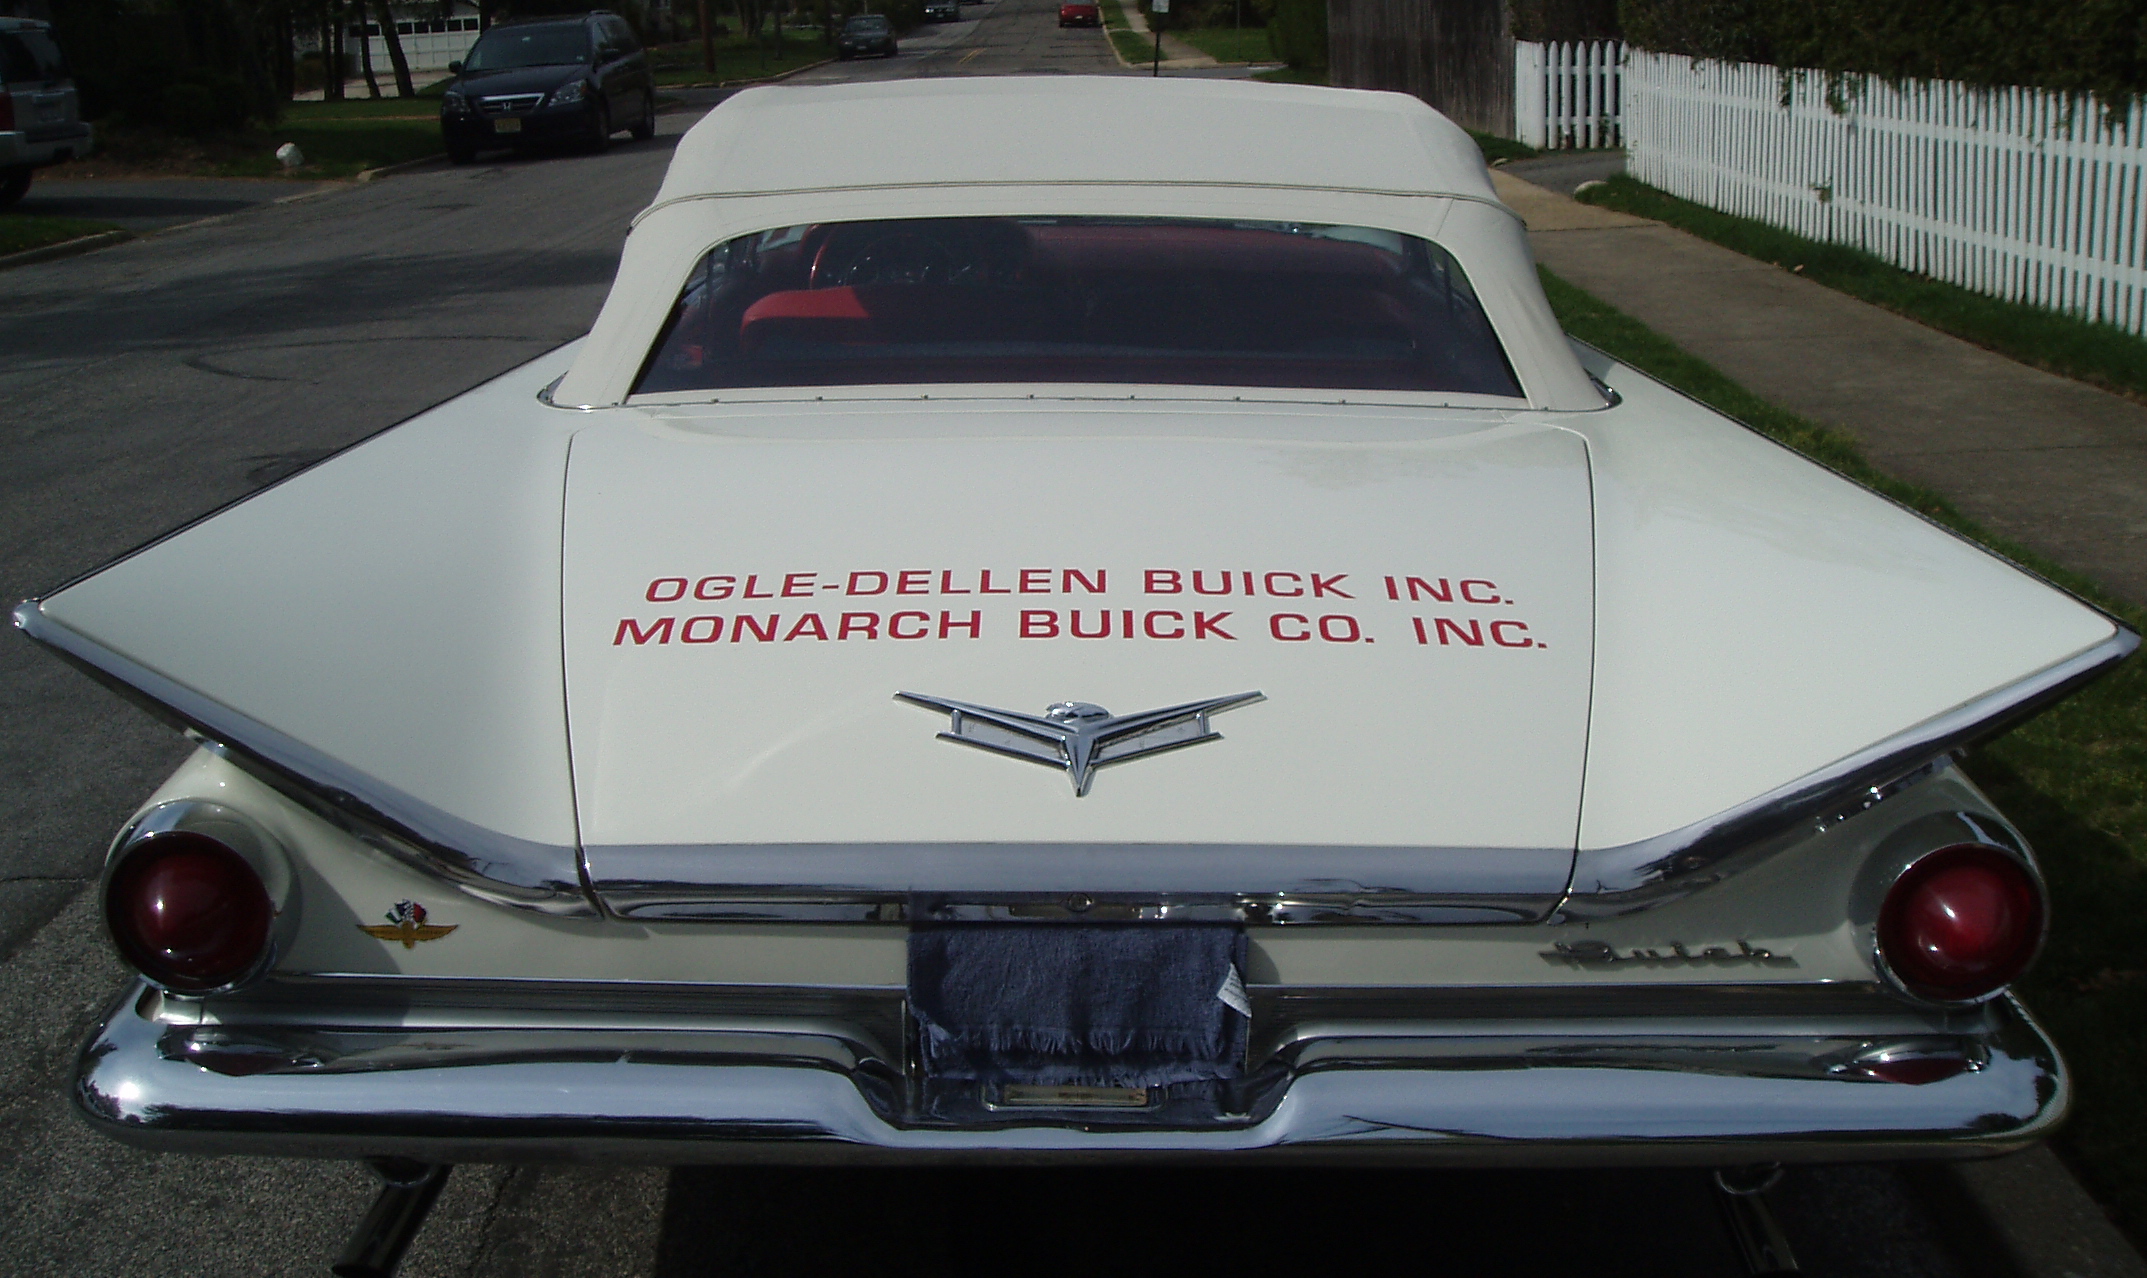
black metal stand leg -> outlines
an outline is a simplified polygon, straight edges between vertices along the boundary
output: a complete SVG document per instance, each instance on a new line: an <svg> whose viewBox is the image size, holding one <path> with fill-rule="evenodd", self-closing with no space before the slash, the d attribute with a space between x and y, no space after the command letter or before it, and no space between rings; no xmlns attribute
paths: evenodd
<svg viewBox="0 0 2147 1278"><path fill-rule="evenodd" d="M1749 1275L1781 1275L1801 1272L1784 1233L1763 1195L1779 1181L1784 1171L1778 1164L1716 1171L1714 1177L1725 1222Z"/></svg>
<svg viewBox="0 0 2147 1278"><path fill-rule="evenodd" d="M428 1164L400 1158L367 1159L368 1165L383 1182L380 1193L330 1269L337 1278L394 1278L407 1250L430 1211L452 1169L450 1165Z"/></svg>

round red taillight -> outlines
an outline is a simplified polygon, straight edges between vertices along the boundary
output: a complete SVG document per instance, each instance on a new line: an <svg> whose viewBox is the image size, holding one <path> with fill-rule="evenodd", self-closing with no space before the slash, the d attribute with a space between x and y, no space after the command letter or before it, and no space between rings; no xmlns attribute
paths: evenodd
<svg viewBox="0 0 2147 1278"><path fill-rule="evenodd" d="M1939 849L1917 860L1898 877L1887 894L1878 918L1877 945L1888 968L1909 992L1938 1001L1967 1001L1987 996L2015 980L2034 958L2043 930L2043 902L2039 884L2021 862L1994 847L1966 844Z"/></svg>
<svg viewBox="0 0 2147 1278"><path fill-rule="evenodd" d="M108 928L124 959L152 981L178 993L205 993L225 988L249 975L260 963L269 941L275 911L260 877L242 856L217 839L188 830L150 835L128 850L107 883L105 905Z"/></svg>

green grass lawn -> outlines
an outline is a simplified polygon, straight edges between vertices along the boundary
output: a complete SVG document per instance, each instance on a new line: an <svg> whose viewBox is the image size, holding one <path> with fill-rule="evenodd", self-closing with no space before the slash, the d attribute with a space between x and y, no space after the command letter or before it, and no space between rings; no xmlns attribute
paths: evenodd
<svg viewBox="0 0 2147 1278"><path fill-rule="evenodd" d="M268 131L253 132L231 140L231 148L208 166L216 176L269 177L286 175L273 153L284 141L297 144L308 164L288 176L304 179L347 178L369 169L442 154L443 149L436 105L421 114L417 103L405 101L402 106L416 118L292 118Z"/></svg>
<svg viewBox="0 0 2147 1278"><path fill-rule="evenodd" d="M1223 63L1260 63L1276 61L1266 29L1262 27L1204 27L1176 30L1166 26L1166 34L1176 38Z"/></svg>
<svg viewBox="0 0 2147 1278"><path fill-rule="evenodd" d="M2004 301L1901 269L1858 249L1819 242L1757 221L1715 211L1675 197L1622 175L1581 195L1588 202L1662 221L1748 256L1795 269L1808 278L2035 367L2138 398L2147 397L2147 340L2107 324L2096 324L2038 306Z"/></svg>
<svg viewBox="0 0 2147 1278"><path fill-rule="evenodd" d="M111 224L80 219L44 217L9 212L0 214L0 257L87 236L119 229Z"/></svg>
<svg viewBox="0 0 2147 1278"><path fill-rule="evenodd" d="M1137 32L1129 26L1122 8L1116 0L1099 0L1099 8L1109 38L1120 57L1132 64L1151 64L1156 58L1155 42L1144 32Z"/></svg>
<svg viewBox="0 0 2147 1278"><path fill-rule="evenodd" d="M1517 141L1469 129L1470 135L1482 152L1487 162L1529 158L1542 154L1538 150Z"/></svg>
<svg viewBox="0 0 2147 1278"><path fill-rule="evenodd" d="M715 40L715 69L712 73L704 66L702 46L698 40L651 47L649 51L657 85L664 86L733 82L766 78L823 61L835 56L816 32L788 31L780 48L770 46L766 40L756 41L742 34Z"/></svg>
<svg viewBox="0 0 2147 1278"><path fill-rule="evenodd" d="M2147 663L2137 658L2064 703L1970 754L1964 767L2018 825L2036 848L2050 887L2052 924L2047 950L2020 989L2068 1058L2077 1090L2077 1109L2056 1143L2104 1204L2135 1238L2147 1235L2147 1092L2139 1086L2136 1062L2147 1049L2147 961L2139 957L2137 919L2147 916ZM1562 324L1571 334L2092 600L2137 629L2147 629L2147 611L2111 597L2094 583L1986 532L1936 493L1896 480L1873 467L1848 438L1769 404L1651 330L1546 271L1543 283Z"/></svg>

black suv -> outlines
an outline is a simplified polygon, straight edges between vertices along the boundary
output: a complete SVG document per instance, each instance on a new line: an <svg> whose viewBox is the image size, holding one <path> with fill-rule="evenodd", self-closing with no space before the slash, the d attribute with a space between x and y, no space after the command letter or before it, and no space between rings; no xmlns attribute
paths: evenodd
<svg viewBox="0 0 2147 1278"><path fill-rule="evenodd" d="M481 149L567 143L602 151L617 128L629 127L635 139L649 139L655 132L655 101L648 59L628 25L614 13L594 12L585 15L502 22L483 33L464 62L449 65L456 77L443 93L441 121L445 149L455 164L471 163Z"/></svg>

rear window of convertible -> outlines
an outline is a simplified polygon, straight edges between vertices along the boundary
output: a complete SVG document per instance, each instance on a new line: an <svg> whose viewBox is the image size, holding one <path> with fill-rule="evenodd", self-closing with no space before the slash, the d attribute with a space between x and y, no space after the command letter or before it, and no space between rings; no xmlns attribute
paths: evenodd
<svg viewBox="0 0 2147 1278"><path fill-rule="evenodd" d="M1056 217L868 221L792 227L732 239L696 264L635 387L635 394L751 387L997 382L1088 382L1431 391L1519 396L1517 381L1475 295L1455 261L1434 243L1381 229L1293 223Z"/></svg>

